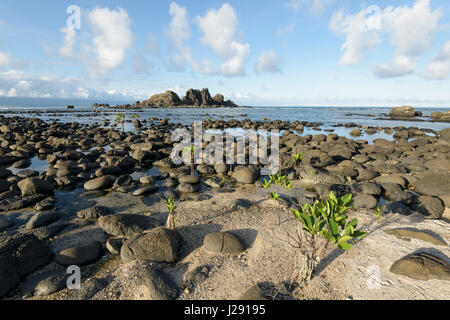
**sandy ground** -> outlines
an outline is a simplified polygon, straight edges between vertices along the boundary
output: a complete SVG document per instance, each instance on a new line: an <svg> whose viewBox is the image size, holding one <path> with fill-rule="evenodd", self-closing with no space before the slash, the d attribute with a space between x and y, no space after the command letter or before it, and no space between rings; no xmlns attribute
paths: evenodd
<svg viewBox="0 0 450 320"><path fill-rule="evenodd" d="M295 272L296 251L285 241L287 231L292 233L296 222L289 210L281 208L266 197L265 190L251 186L228 192L205 192L212 198L202 201L185 201L177 203L176 224L185 241L182 257L176 264L159 264L171 276L177 285L183 288L186 274L198 266L207 265L212 267L209 278L192 291L184 290L178 299L237 299L254 284L263 283L281 293L287 290L279 286L283 282L289 282ZM450 238L450 224L443 220L425 220L419 213L409 216L385 215L379 220L373 212L360 210L350 212L350 217L357 217L363 230L369 234L351 250L344 252L331 248L319 266L316 277L306 285L292 287L290 291L291 298L306 299L450 299L450 282L438 280L420 281L391 273L389 269L395 261L410 253L424 249L438 252L445 260L450 254L449 246L439 246L413 239L406 241L384 232L383 230L402 227L433 231L449 244ZM75 202L72 193L65 193L66 201L59 202L60 210L68 214L93 205L101 205L113 208L116 213L130 213L149 214L163 221L168 217L165 202L156 196L141 198L113 192L106 196L91 198L77 197ZM216 231L230 231L239 237L249 249L237 256L210 253L202 247L204 235ZM81 227L70 229L52 239L52 248L56 251L94 240L105 242L107 236L93 223ZM82 269L82 278L112 276L115 289L127 285L113 276L121 277L116 272L121 265L120 257L106 254L100 262ZM248 199L254 204L248 209L231 209L231 202L237 199ZM67 288L43 299L69 299L73 294ZM93 299L117 299L116 293L105 289L95 295ZM282 214L282 225L278 225L277 210ZM47 269L55 268L50 264Z"/></svg>

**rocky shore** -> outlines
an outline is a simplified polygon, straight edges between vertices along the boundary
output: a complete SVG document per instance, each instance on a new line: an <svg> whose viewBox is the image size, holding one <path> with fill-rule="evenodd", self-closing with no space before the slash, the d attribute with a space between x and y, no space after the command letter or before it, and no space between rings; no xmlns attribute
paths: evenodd
<svg viewBox="0 0 450 320"><path fill-rule="evenodd" d="M450 128L439 131L400 127L392 128L366 127L355 124L341 125L353 129L350 134L353 138L342 137L332 132L302 135L305 126L321 131L320 124L297 121L203 120L203 129L280 129L280 173L288 177L295 185L293 193L274 204L262 187L260 172L264 165L196 165L194 176L190 166L177 166L169 158L175 142L171 141L172 130L184 127L167 119L136 119L137 132L127 132L94 124L47 122L34 118L0 116L0 297L4 299L331 299L441 299L449 296L450 267L448 258L450 191ZM348 253L330 250L318 275L307 285L289 285L294 267L292 248L280 239L296 225L288 209L326 197L331 190L338 196L353 193L353 216L358 217L369 234ZM189 91L180 104L221 103L223 97L208 98L209 92ZM67 266L80 265L82 278L81 290L66 289ZM366 290L367 268L377 264L382 275L378 291ZM168 213L166 201L170 196L177 204L176 231L166 227ZM373 144L357 137L371 131L391 133L394 140L376 139ZM179 102L171 92L139 104L147 106ZM46 170L30 170L35 160L46 163ZM375 210L380 204L383 215L380 221L376 216ZM277 226L276 212L283 214L283 223ZM302 161L293 161L294 154L302 154Z"/></svg>

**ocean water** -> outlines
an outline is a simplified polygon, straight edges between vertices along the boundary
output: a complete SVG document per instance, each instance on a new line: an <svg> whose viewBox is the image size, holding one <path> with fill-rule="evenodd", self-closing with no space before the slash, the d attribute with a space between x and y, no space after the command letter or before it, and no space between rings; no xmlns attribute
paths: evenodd
<svg viewBox="0 0 450 320"><path fill-rule="evenodd" d="M302 121L320 123L322 129L331 129L340 124L353 123L365 126L382 127L394 127L398 126L422 128L440 130L450 127L450 123L423 121L419 120L430 120L425 116L430 116L433 111L444 111L450 109L440 108L429 108L417 109L422 111L424 117L418 117L417 121L377 120L377 118L384 117L390 112L391 108L375 107L252 107L226 108L175 108L167 109L161 108L138 110L120 110L86 107L76 107L72 112L64 107L53 106L49 107L5 107L0 105L0 113L9 116L18 115L26 117L37 117L47 121L76 122L88 124L95 122L102 124L106 118L113 122L116 117L117 113L125 113L128 120L131 115L138 114L140 120L149 120L154 117L161 119L168 118L173 122L188 125L194 121L203 120L208 118L212 120L246 119L263 121L263 119L277 120Z"/></svg>

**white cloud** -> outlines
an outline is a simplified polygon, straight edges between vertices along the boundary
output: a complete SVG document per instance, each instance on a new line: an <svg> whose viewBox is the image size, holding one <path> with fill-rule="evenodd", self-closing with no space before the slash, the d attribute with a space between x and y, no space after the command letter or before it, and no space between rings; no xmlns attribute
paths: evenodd
<svg viewBox="0 0 450 320"><path fill-rule="evenodd" d="M136 54L133 59L133 71L138 74L144 74L149 75L152 67L152 63L147 60L142 54Z"/></svg>
<svg viewBox="0 0 450 320"><path fill-rule="evenodd" d="M332 16L329 27L334 32L345 37L345 41L341 48L344 52L340 60L339 64L346 66L352 65L360 62L364 55L365 51L375 46L381 42L379 31L375 28L370 28L367 23L367 11L363 8L359 13L355 14L344 15L344 11L341 9Z"/></svg>
<svg viewBox="0 0 450 320"><path fill-rule="evenodd" d="M149 33L147 37L148 37L148 39L146 49L147 52L153 55L159 55L160 53L158 41L156 37L151 33Z"/></svg>
<svg viewBox="0 0 450 320"><path fill-rule="evenodd" d="M8 97L16 97L18 96L17 91L17 89L15 88L11 88L6 95Z"/></svg>
<svg viewBox="0 0 450 320"><path fill-rule="evenodd" d="M0 53L0 68L7 66L11 63L11 61L9 57L5 52L4 54L1 50Z"/></svg>
<svg viewBox="0 0 450 320"><path fill-rule="evenodd" d="M265 72L272 73L280 73L281 71L280 65L281 61L281 60L276 54L274 51L264 51L260 56L257 63L255 67L256 72L261 73Z"/></svg>
<svg viewBox="0 0 450 320"><path fill-rule="evenodd" d="M131 20L127 13L124 9L112 10L108 8L96 8L88 13L88 17L89 21L92 26L95 36L93 39L93 50L96 56L94 63L89 63L89 69L92 75L105 74L121 66L126 57L126 51L131 47L133 40L133 34L130 28Z"/></svg>
<svg viewBox="0 0 450 320"><path fill-rule="evenodd" d="M238 24L238 18L232 6L225 2L218 10L210 9L204 17L197 16L196 21L200 29L204 33L200 41L203 45L211 47L219 56L226 60L220 67L221 73L228 76L243 76L245 73L244 69L246 61L250 53L250 45L247 43L243 43L237 38Z"/></svg>
<svg viewBox="0 0 450 320"><path fill-rule="evenodd" d="M333 0L292 0L285 3L284 2L284 6L296 11L305 6L309 6L309 12L313 14L319 14L323 12L330 5L335 1Z"/></svg>
<svg viewBox="0 0 450 320"><path fill-rule="evenodd" d="M386 78L399 77L414 73L416 66L416 58L431 49L434 37L439 30L439 20L443 17L441 9L431 10L430 5L430 0L418 0L410 7L406 5L397 7L390 6L382 11L377 6L372 6L366 9L362 9L359 13L344 15L343 9L334 14L330 22L330 29L345 37L345 41L341 48L344 52L340 61L341 65L352 65L360 62L366 51L382 42L382 35L387 34L394 49L393 61L375 65L374 70L375 75L380 78Z"/></svg>
<svg viewBox="0 0 450 320"><path fill-rule="evenodd" d="M76 36L76 32L74 28L72 27L65 27L61 29L61 31L64 35L64 41L62 46L59 50L59 54L63 57L72 57L73 55L73 48L75 41Z"/></svg>
<svg viewBox="0 0 450 320"><path fill-rule="evenodd" d="M437 55L429 62L425 71L422 75L424 78L432 80L444 80L450 76L450 41L448 41L443 47Z"/></svg>
<svg viewBox="0 0 450 320"><path fill-rule="evenodd" d="M191 62L190 48L186 47L184 42L191 37L191 30L187 15L188 15L187 7L181 7L176 2L171 2L169 9L169 13L172 17L169 27L165 31L166 35L168 36L171 41L172 45L177 49L177 53L173 54L170 58L170 69L173 69L177 71L181 71L184 70L185 65Z"/></svg>
<svg viewBox="0 0 450 320"><path fill-rule="evenodd" d="M295 22L292 23L283 28L278 28L277 33L278 37L279 36L287 35L293 32L295 28L296 24Z"/></svg>
<svg viewBox="0 0 450 320"><path fill-rule="evenodd" d="M403 6L395 8L391 6L384 10L382 16L382 21L383 29L389 33L391 44L395 47L394 62L375 66L375 75L382 78L391 77L400 77L414 72L415 66L414 59L420 55L430 50L434 38L439 29L439 21L443 15L440 9L431 10L429 0L417 0L411 8L407 6Z"/></svg>
<svg viewBox="0 0 450 320"><path fill-rule="evenodd" d="M181 7L176 2L172 2L169 8L169 12L172 17L169 27L166 31L166 33L171 40L174 46L178 48L184 48L184 41L189 39L191 35L191 31L189 22L187 16L188 11L187 11L186 7Z"/></svg>
<svg viewBox="0 0 450 320"><path fill-rule="evenodd" d="M51 75L38 75L30 74L15 70L9 70L5 72L0 72L0 96L5 97L19 97L42 98L79 98L83 99L90 98L94 99L97 98L122 99L127 95L123 93L117 93L112 96L104 92L86 87L86 83L85 79L66 77L62 77Z"/></svg>
<svg viewBox="0 0 450 320"><path fill-rule="evenodd" d="M379 78L390 78L404 76L413 73L415 69L416 63L406 56L397 56L394 61L382 64L378 64L374 66L374 71L375 75Z"/></svg>

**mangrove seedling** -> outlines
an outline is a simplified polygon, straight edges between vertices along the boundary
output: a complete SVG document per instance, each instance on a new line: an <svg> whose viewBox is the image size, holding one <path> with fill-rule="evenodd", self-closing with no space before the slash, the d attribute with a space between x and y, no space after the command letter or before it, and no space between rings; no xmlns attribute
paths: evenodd
<svg viewBox="0 0 450 320"><path fill-rule="evenodd" d="M277 204L277 209L279 209L278 201L280 197L281 196L277 193L273 192L271 192L270 196L272 200L274 200ZM279 210L277 210L278 221L278 225L281 225L281 218Z"/></svg>
<svg viewBox="0 0 450 320"><path fill-rule="evenodd" d="M382 210L380 205L376 207L376 212L375 212L377 217L379 218L377 219L381 219L382 215Z"/></svg>
<svg viewBox="0 0 450 320"><path fill-rule="evenodd" d="M116 115L115 122L120 123L122 127L122 132L124 132L125 121L125 117L126 117L124 113L120 113Z"/></svg>
<svg viewBox="0 0 450 320"><path fill-rule="evenodd" d="M303 157L302 153L296 153L295 155L294 153L293 160L295 163L296 164L297 164L305 158Z"/></svg>
<svg viewBox="0 0 450 320"><path fill-rule="evenodd" d="M176 229L174 215L176 211L177 207L174 205L174 201L170 195L169 198L167 200L167 206L169 213L168 221L168 225L169 229L175 230Z"/></svg>
<svg viewBox="0 0 450 320"><path fill-rule="evenodd" d="M325 200L321 201L316 200L313 205L306 204L298 210L290 208L296 218L300 222L301 228L297 226L297 236L296 238L288 234L289 238L296 242L291 245L298 249L301 255L298 276L300 281L306 281L310 279L326 250L328 245L331 244L343 250L348 250L352 248L352 244L347 242L357 239L361 239L367 234L361 230L357 230L358 222L356 218L348 222L347 210L350 208L352 201L352 194L347 194L338 199L331 191Z"/></svg>

